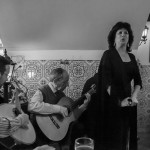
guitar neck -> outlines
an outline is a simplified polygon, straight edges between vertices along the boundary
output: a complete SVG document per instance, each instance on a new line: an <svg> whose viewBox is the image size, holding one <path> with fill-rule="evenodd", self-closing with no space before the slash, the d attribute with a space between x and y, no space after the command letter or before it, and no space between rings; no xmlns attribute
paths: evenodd
<svg viewBox="0 0 150 150"><path fill-rule="evenodd" d="M21 106L18 95L19 95L19 93L18 89L16 89L15 98L15 107L16 105L15 113L18 114L16 115L21 114Z"/></svg>
<svg viewBox="0 0 150 150"><path fill-rule="evenodd" d="M21 111L21 107L18 97L15 102L16 108L16 110L17 108L20 113Z"/></svg>
<svg viewBox="0 0 150 150"><path fill-rule="evenodd" d="M70 110L73 110L78 106L82 104L86 98L86 94L89 93L91 96L94 92L95 94L95 85L91 88L93 89L90 89L87 93L83 95L78 99L74 101L70 108L72 109Z"/></svg>
<svg viewBox="0 0 150 150"><path fill-rule="evenodd" d="M78 100L74 101L74 102L71 106L71 110L74 110L77 106L81 105L86 98L85 94L84 96L83 94Z"/></svg>

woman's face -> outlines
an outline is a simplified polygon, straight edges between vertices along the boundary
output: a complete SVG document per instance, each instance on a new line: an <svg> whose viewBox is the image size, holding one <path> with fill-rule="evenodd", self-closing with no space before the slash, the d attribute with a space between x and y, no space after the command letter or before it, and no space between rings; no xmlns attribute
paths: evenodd
<svg viewBox="0 0 150 150"><path fill-rule="evenodd" d="M127 30L123 28L124 29L120 29L116 32L115 41L116 46L120 46L127 45L129 40L129 34Z"/></svg>

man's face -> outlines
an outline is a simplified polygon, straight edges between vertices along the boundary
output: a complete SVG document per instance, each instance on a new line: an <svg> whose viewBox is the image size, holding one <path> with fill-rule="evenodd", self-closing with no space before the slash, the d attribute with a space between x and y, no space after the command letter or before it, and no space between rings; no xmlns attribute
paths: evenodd
<svg viewBox="0 0 150 150"><path fill-rule="evenodd" d="M69 76L68 78L63 81L62 81L60 90L63 91L64 91L67 86L69 86Z"/></svg>
<svg viewBox="0 0 150 150"><path fill-rule="evenodd" d="M69 76L67 72L66 71L63 75L63 79L61 79L58 83L57 82L58 90L64 91L67 86L69 86Z"/></svg>
<svg viewBox="0 0 150 150"><path fill-rule="evenodd" d="M8 75L10 71L10 67L11 66L7 65L5 67L5 71L2 75L0 72L0 86L4 84L8 79Z"/></svg>

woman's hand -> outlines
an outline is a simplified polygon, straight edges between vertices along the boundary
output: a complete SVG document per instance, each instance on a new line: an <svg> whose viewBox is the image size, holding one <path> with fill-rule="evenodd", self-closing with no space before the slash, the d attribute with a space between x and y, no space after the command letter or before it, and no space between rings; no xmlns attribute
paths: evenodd
<svg viewBox="0 0 150 150"><path fill-rule="evenodd" d="M136 106L138 102L137 99L134 99L130 97L125 98L122 102L121 100L121 107L125 107L130 106L131 107L132 106Z"/></svg>
<svg viewBox="0 0 150 150"><path fill-rule="evenodd" d="M136 106L138 103L138 101L136 97L132 97L130 98L132 101L132 106Z"/></svg>
<svg viewBox="0 0 150 150"><path fill-rule="evenodd" d="M123 107L130 106L130 102L129 101L130 97L126 97L128 98L123 99L123 101L121 101L121 107Z"/></svg>

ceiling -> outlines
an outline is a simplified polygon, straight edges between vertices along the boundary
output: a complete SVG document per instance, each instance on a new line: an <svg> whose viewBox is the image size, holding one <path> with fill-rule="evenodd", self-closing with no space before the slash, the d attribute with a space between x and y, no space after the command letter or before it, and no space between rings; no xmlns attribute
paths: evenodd
<svg viewBox="0 0 150 150"><path fill-rule="evenodd" d="M132 27L134 33L135 39L133 45L133 49L137 49L143 29L146 23L149 14L150 6L150 0L0 0L0 37L2 40L4 46L8 51L11 50L92 50L107 49L107 37L108 33L113 25L118 21L126 21L130 23Z"/></svg>

